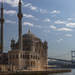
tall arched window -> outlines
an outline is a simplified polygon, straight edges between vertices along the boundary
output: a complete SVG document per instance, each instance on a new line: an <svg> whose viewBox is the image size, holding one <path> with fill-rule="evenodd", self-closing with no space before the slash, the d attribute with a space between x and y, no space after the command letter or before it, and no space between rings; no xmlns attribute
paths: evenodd
<svg viewBox="0 0 75 75"><path fill-rule="evenodd" d="M35 51L36 52L37 52L36 48Z"/></svg>
<svg viewBox="0 0 75 75"><path fill-rule="evenodd" d="M11 58L11 53L10 55L10 60Z"/></svg>

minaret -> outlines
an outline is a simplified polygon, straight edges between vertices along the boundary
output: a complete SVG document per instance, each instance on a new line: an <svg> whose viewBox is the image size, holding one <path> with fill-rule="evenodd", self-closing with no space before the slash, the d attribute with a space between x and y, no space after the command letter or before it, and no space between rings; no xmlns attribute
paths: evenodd
<svg viewBox="0 0 75 75"><path fill-rule="evenodd" d="M1 24L1 47L2 45L1 53L3 53L4 49L4 28L3 24L4 24L3 11L3 1L1 4L1 16L0 20Z"/></svg>
<svg viewBox="0 0 75 75"><path fill-rule="evenodd" d="M18 15L19 21L19 50L22 50L22 18L23 16L21 6L21 0L19 0L19 11L17 15Z"/></svg>

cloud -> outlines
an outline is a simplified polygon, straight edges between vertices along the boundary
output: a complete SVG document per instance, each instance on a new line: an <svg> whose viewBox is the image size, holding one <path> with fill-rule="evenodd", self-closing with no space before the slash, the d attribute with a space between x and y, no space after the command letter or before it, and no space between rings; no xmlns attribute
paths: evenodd
<svg viewBox="0 0 75 75"><path fill-rule="evenodd" d="M34 6L30 3L26 4L23 6L30 8L32 10L38 11L42 13L47 13L49 12L45 9L38 8L35 6Z"/></svg>
<svg viewBox="0 0 75 75"><path fill-rule="evenodd" d="M24 17L29 18L34 18L34 16L33 16L30 14L31 15L23 14Z"/></svg>
<svg viewBox="0 0 75 75"><path fill-rule="evenodd" d="M9 11L5 10L4 9L4 14L9 14L11 16L15 14L17 14L17 12L13 10L7 10Z"/></svg>
<svg viewBox="0 0 75 75"><path fill-rule="evenodd" d="M24 6L27 7L31 6L31 4L29 3Z"/></svg>
<svg viewBox="0 0 75 75"><path fill-rule="evenodd" d="M40 12L43 13L48 13L48 11L44 9L40 9Z"/></svg>
<svg viewBox="0 0 75 75"><path fill-rule="evenodd" d="M6 23L16 23L16 22L9 20L5 20Z"/></svg>
<svg viewBox="0 0 75 75"><path fill-rule="evenodd" d="M72 20L72 18L68 18L68 20Z"/></svg>
<svg viewBox="0 0 75 75"><path fill-rule="evenodd" d="M28 18L32 18L36 20L39 20L33 16L30 14L31 15L23 14L24 17Z"/></svg>
<svg viewBox="0 0 75 75"><path fill-rule="evenodd" d="M57 11L55 10L51 12L51 14L56 13L60 13L60 11Z"/></svg>
<svg viewBox="0 0 75 75"><path fill-rule="evenodd" d="M34 27L38 27L41 28L43 26L38 25Z"/></svg>
<svg viewBox="0 0 75 75"><path fill-rule="evenodd" d="M44 35L47 36L47 34Z"/></svg>
<svg viewBox="0 0 75 75"><path fill-rule="evenodd" d="M55 42L60 42L64 40L62 39L60 39Z"/></svg>
<svg viewBox="0 0 75 75"><path fill-rule="evenodd" d="M58 20L53 23L60 24L66 24L66 21L62 21Z"/></svg>
<svg viewBox="0 0 75 75"><path fill-rule="evenodd" d="M0 0L0 2L4 1L2 2L9 4L13 7L18 7L18 4L19 0ZM23 4L23 1L22 2Z"/></svg>
<svg viewBox="0 0 75 75"><path fill-rule="evenodd" d="M7 15L13 16L14 14L17 15L17 11L11 10L6 11L8 10L4 10L4 14L9 14ZM32 18L36 20L39 20L30 14L28 15L26 15L28 14L23 14L24 17L28 18Z"/></svg>
<svg viewBox="0 0 75 75"><path fill-rule="evenodd" d="M75 20L74 18L68 18L68 20Z"/></svg>
<svg viewBox="0 0 75 75"><path fill-rule="evenodd" d="M52 17L55 17L57 15L52 15Z"/></svg>
<svg viewBox="0 0 75 75"><path fill-rule="evenodd" d="M75 27L75 23L67 23L66 26L69 27Z"/></svg>
<svg viewBox="0 0 75 75"><path fill-rule="evenodd" d="M27 7L28 7L32 10L36 10L37 12L37 7L33 6L31 6L33 5L29 3L24 6Z"/></svg>
<svg viewBox="0 0 75 75"><path fill-rule="evenodd" d="M53 25L52 25L49 27L54 29L57 28Z"/></svg>
<svg viewBox="0 0 75 75"><path fill-rule="evenodd" d="M41 28L41 26L40 25L36 25L36 26L32 23L26 22L24 22L23 25L27 25L32 27L37 27Z"/></svg>
<svg viewBox="0 0 75 75"><path fill-rule="evenodd" d="M48 30L43 31L46 33L50 33L50 31Z"/></svg>
<svg viewBox="0 0 75 75"><path fill-rule="evenodd" d="M31 10L36 10L37 12L37 7L33 6L30 6Z"/></svg>
<svg viewBox="0 0 75 75"><path fill-rule="evenodd" d="M73 36L70 34L65 34L65 36Z"/></svg>
<svg viewBox="0 0 75 75"><path fill-rule="evenodd" d="M74 31L72 29L68 28L63 28L59 29L56 30L60 31Z"/></svg>
<svg viewBox="0 0 75 75"><path fill-rule="evenodd" d="M47 18L43 21L46 22L50 22L50 20L51 19Z"/></svg>
<svg viewBox="0 0 75 75"><path fill-rule="evenodd" d="M37 20L39 19L35 18L33 19Z"/></svg>
<svg viewBox="0 0 75 75"><path fill-rule="evenodd" d="M33 26L32 27L34 26L33 23L25 22L24 21L23 25Z"/></svg>

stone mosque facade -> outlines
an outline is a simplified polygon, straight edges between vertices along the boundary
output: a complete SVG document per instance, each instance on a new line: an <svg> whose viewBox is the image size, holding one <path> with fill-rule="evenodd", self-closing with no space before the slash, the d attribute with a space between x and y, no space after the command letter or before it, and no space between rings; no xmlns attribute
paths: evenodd
<svg viewBox="0 0 75 75"><path fill-rule="evenodd" d="M19 38L17 42L15 44L15 40L13 38L11 41L11 46L10 44L11 49L12 50L7 52L9 53L4 53L3 51L3 47L0 55L0 60L1 58L0 63L1 64L7 64L9 67L11 65L17 67L17 69L25 69L36 70L40 70L47 69L48 62L47 59L47 50L48 48L46 40L43 44L41 40L42 39L39 39L36 35L31 33L29 29L28 33L24 33L26 34L22 35L22 18L23 16L21 6L21 0L19 0L19 11L17 15L19 20L19 29L18 27L19 31ZM1 25L3 26L3 23L1 21L5 22L3 21L5 20L0 20L0 21L2 24ZM3 35L1 35L2 40L3 39ZM1 7L3 8L3 2ZM0 32L3 33L3 30ZM3 43L0 45L3 46ZM2 12L1 13L3 13L3 9ZM0 18L3 19L3 17ZM2 15L4 14L0 14Z"/></svg>
<svg viewBox="0 0 75 75"><path fill-rule="evenodd" d="M22 51L17 49L19 49L19 42L18 40L16 44L14 39L11 40L11 51L8 52L8 64L10 64L11 66L11 64L19 66L19 69L28 69L26 68L33 69L45 69L45 65L48 65L47 58L47 50L48 46L47 48L47 44L46 40L43 44L41 41L37 36L31 33L30 34L30 30L29 32L25 34L22 36L23 40L22 39L23 43L22 47L23 47Z"/></svg>

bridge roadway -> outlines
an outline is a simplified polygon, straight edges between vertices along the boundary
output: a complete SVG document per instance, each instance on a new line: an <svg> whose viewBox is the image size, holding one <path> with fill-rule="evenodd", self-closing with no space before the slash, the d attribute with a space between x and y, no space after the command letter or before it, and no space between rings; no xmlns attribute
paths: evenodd
<svg viewBox="0 0 75 75"><path fill-rule="evenodd" d="M48 57L48 59L58 60L61 61L70 62L75 63L75 61L70 60L66 60L62 59L52 58Z"/></svg>

